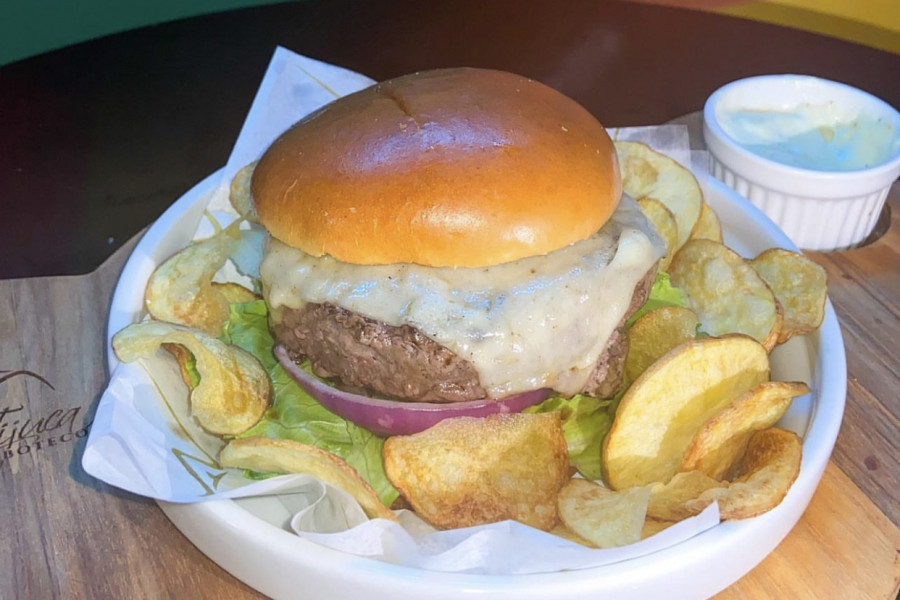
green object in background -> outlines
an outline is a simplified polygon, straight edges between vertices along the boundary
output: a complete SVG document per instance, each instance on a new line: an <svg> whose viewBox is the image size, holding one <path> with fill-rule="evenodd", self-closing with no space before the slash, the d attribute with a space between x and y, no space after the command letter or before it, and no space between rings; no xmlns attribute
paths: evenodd
<svg viewBox="0 0 900 600"><path fill-rule="evenodd" d="M274 0L0 0L0 66L38 54L80 42L127 30L198 15L245 7L272 4Z"/></svg>

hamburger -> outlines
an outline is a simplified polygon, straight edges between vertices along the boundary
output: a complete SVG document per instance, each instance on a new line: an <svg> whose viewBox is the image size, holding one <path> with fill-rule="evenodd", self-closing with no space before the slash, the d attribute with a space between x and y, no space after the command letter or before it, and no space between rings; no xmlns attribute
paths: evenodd
<svg viewBox="0 0 900 600"><path fill-rule="evenodd" d="M447 404L496 401L537 390L610 397L621 387L627 346L623 322L646 301L664 246L633 200L623 196L615 149L603 125L575 101L536 81L500 71L463 68L422 72L386 81L339 99L302 119L272 143L253 169L249 190L257 219L271 236L259 271L272 334L293 362L304 363L332 385L392 402Z"/></svg>

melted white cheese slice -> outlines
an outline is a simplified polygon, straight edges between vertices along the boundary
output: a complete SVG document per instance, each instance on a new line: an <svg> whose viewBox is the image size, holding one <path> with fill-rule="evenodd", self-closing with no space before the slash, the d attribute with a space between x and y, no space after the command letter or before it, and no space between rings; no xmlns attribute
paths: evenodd
<svg viewBox="0 0 900 600"><path fill-rule="evenodd" d="M625 197L608 223L592 237L545 255L484 268L432 268L412 264L358 265L344 263L327 256L316 258L272 239L260 269L265 295L271 307L301 308L304 303L330 303L393 326L408 324L472 363L489 397L501 397L546 386L569 396L582 389L607 341L629 306L635 286L664 253L664 246L632 200Z"/></svg>

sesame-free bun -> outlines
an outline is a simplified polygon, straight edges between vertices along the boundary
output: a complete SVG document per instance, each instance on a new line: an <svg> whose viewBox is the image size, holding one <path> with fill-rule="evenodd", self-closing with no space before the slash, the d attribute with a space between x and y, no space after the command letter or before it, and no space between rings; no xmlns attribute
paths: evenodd
<svg viewBox="0 0 900 600"><path fill-rule="evenodd" d="M275 238L314 256L330 255L341 261L359 264L415 263L428 266L482 267L547 253L586 238L604 225L619 202L621 185L615 149L603 126L576 102L540 83L506 72L462 68L422 72L386 81L337 100L306 117L278 138L260 159L252 178L251 189L259 220Z"/></svg>

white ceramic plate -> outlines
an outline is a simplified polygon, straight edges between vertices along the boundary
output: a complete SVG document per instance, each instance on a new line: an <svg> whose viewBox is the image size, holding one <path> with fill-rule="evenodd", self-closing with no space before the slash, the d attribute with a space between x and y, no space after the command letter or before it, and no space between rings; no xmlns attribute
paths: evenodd
<svg viewBox="0 0 900 600"><path fill-rule="evenodd" d="M438 573L398 566L338 552L297 537L285 528L292 513L274 497L186 504L159 503L168 518L206 555L250 586L276 599L314 598L318 600L345 599L359 592L368 600L451 600L469 596L510 600L659 598L692 600L706 598L729 586L759 563L784 538L803 513L828 462L840 426L846 393L846 366L843 342L836 316L829 301L821 330L813 335L793 339L773 352L773 379L808 381L814 393L795 403L780 425L795 430L804 438L801 473L783 502L775 509L755 519L723 523L679 545L636 559L598 568L533 575L501 576ZM108 336L141 317L145 284L155 265L188 242L197 227L207 198L220 178L218 172L205 179L172 205L145 234L124 268L114 294L108 326ZM762 213L719 181L707 178L703 181L708 201L719 214L726 232L726 243L747 256L771 246L796 249L786 236ZM109 362L114 367L116 359L109 349Z"/></svg>

